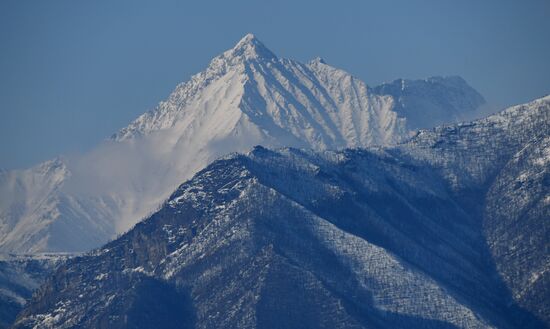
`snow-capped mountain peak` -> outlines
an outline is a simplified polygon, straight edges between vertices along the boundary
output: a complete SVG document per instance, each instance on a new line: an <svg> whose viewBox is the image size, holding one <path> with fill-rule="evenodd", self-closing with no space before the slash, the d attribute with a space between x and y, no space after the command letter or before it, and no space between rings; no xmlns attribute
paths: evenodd
<svg viewBox="0 0 550 329"><path fill-rule="evenodd" d="M1 203L0 223L15 223L39 218L44 223L66 227L65 222L78 225L82 220L91 225L101 221L100 230L85 230L89 237L76 239L91 241L83 249L98 241L106 241L116 234L125 231L154 210L183 181L215 159L231 152L245 152L255 145L274 147L288 146L320 150L393 144L409 137L416 116L423 116L427 107L430 114L439 113L438 119L453 121L457 111L474 111L482 99L475 91L461 92L464 86L446 83L444 77L439 83L419 83L412 81L407 84L417 86L415 93L407 93L408 87L396 94L391 87L371 88L364 82L345 71L328 65L320 57L306 64L289 59L279 58L252 34L248 34L232 48L213 58L205 70L191 77L189 81L179 84L171 94L155 108L143 114L94 150L67 163L68 178L56 189L51 188L48 207L35 208L37 213L27 214L19 211L19 204L27 202L23 194L13 201ZM26 225L25 241L8 241L9 229L1 230L0 247L21 246L20 251L37 250L51 250L53 236L49 226L40 226L40 230L33 231L32 225ZM11 186L0 186L2 193L13 194ZM33 189L40 190L43 183L37 182ZM47 241L36 247L31 241ZM56 250L63 250L63 243L56 245ZM69 251L81 251L72 244ZM445 107L452 104L452 111ZM44 214L41 209L50 209ZM16 175L27 175L24 171ZM58 227L56 231L66 233Z"/></svg>
<svg viewBox="0 0 550 329"><path fill-rule="evenodd" d="M308 146L312 142L317 144L315 148L339 148L349 146L355 147L376 144L391 144L409 136L407 129L430 127L430 116L437 123L457 121L460 112L472 112L484 102L483 97L470 87L460 78L430 78L422 81L402 80L399 84L403 89L398 91L394 88L398 80L378 87L370 88L363 81L340 69L330 66L319 56L305 65L292 60L278 58L255 35L247 34L233 47L212 60L206 70L193 76L190 81L180 84L165 102L161 102L157 108L143 115L112 137L120 141L173 127L190 116L208 116L202 103L208 102L209 108L214 104L220 109L220 99L231 97L231 106L236 107L235 115L247 114L252 122L262 118L260 125L268 123L273 130L291 132L290 139L294 141L293 146ZM310 139L303 144L304 137Z"/></svg>
<svg viewBox="0 0 550 329"><path fill-rule="evenodd" d="M247 59L259 58L266 59L273 59L278 57L270 51L255 35L249 33L242 38L236 45L234 48L223 54L227 57L239 57Z"/></svg>

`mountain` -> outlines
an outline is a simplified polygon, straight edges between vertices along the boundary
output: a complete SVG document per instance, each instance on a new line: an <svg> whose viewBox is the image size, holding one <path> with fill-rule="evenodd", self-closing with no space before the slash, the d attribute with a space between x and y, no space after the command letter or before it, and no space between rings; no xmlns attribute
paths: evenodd
<svg viewBox="0 0 550 329"><path fill-rule="evenodd" d="M465 80L458 76L446 77L448 78L437 77L433 77L423 80L419 80L397 79L390 83L386 83L373 88L373 92L380 95L388 95L392 96L396 103L394 109L400 117L407 117L406 124L409 130L415 130L421 128L431 128L445 123L454 122L465 121L475 116L479 116L477 109L485 102L482 96L475 90L467 84ZM412 110L414 113L407 113Z"/></svg>
<svg viewBox="0 0 550 329"><path fill-rule="evenodd" d="M548 270L550 265L549 239L550 233L550 150L550 95L527 104L516 106L472 124L463 124L421 132L407 147L414 150L414 158L431 163L451 183L451 187L470 199L475 199L479 194L475 190L484 192L483 203L468 201L483 214L481 228L496 268L519 305L527 309L550 325L550 278ZM493 151L479 154L480 149Z"/></svg>
<svg viewBox="0 0 550 329"><path fill-rule="evenodd" d="M393 84L372 88L348 73L330 66L318 58L307 64L277 57L252 35L247 35L233 48L214 58L207 69L181 84L153 110L144 114L93 150L80 156L59 158L26 170L18 170L0 173L0 252L85 251L98 246L132 227L136 222L152 213L179 184L220 156L232 152L244 152L256 144L274 147L290 146L320 150L393 144L409 137L413 129L432 126L442 121L452 122L462 113L473 113L484 102L482 97L459 78L431 78L423 82L408 81L402 84L399 92L393 92Z"/></svg>
<svg viewBox="0 0 550 329"><path fill-rule="evenodd" d="M550 326L549 311L550 287L548 278L549 196L548 174L550 115L550 96L470 123L444 126L421 131L408 142L396 146L336 151L315 151L287 148L272 150L259 146L246 155L232 154L214 162L177 188L159 210L119 238L88 254L68 260L48 279L18 318L13 328L62 328L71 327L94 328L287 328L291 327L310 328L544 328Z"/></svg>
<svg viewBox="0 0 550 329"><path fill-rule="evenodd" d="M29 169L7 171L0 174L0 249L4 252L27 253L37 253L45 250L59 252L89 250L105 242L106 237L110 236L114 233L114 228L112 207L104 206L93 198L79 198L65 190L67 181L71 178L71 173L68 167L60 157Z"/></svg>

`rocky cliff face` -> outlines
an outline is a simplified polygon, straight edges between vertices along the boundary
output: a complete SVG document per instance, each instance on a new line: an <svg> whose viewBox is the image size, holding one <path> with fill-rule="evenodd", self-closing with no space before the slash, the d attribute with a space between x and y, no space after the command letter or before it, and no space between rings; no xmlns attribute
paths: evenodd
<svg viewBox="0 0 550 329"><path fill-rule="evenodd" d="M550 98L547 97L468 124L447 126L421 132L408 143L393 147L319 152L286 148L274 151L259 146L246 155L235 154L214 162L178 188L159 211L116 240L87 255L70 260L52 276L18 318L14 328L47 327L121 328L125 327L256 328L279 328L299 325L304 328L543 328L548 325L546 302L548 298L548 222L547 145L550 120Z"/></svg>

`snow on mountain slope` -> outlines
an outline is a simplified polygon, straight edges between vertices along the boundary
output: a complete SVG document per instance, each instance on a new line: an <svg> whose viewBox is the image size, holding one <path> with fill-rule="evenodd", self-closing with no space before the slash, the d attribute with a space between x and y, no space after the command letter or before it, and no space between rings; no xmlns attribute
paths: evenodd
<svg viewBox="0 0 550 329"><path fill-rule="evenodd" d="M407 117L407 128L411 130L422 128L430 128L439 125L452 122L464 121L471 118L477 114L476 112L485 102L484 98L474 89L467 84L461 77L455 76L445 78L439 77L433 77L423 80L419 80L397 79L390 83L386 83L373 88L373 92L382 95L390 95L395 99L396 103L394 110L399 116ZM413 113L409 113L412 109Z"/></svg>
<svg viewBox="0 0 550 329"><path fill-rule="evenodd" d="M49 327L118 328L174 327L182 323L194 328L286 328L298 325L309 328L547 328L546 305L549 295L547 275L548 199L547 177L550 98L544 98L468 124L441 127L418 134L410 143L383 148L318 151L285 148L274 151L258 146L246 155L232 154L210 164L178 188L158 211L116 240L84 256L71 259L57 270L18 317L15 328Z"/></svg>
<svg viewBox="0 0 550 329"><path fill-rule="evenodd" d="M222 133L238 128L244 131L252 130L254 134L270 143L301 145L319 149L392 143L406 135L403 118L398 119L392 110L393 102L391 98L370 93L364 83L345 72L331 67L319 61L313 61L308 65L285 59L279 59L252 35L247 35L233 48L212 61L206 71L195 76L188 82L178 86L166 102L162 102L154 111L146 113L114 136L115 140L124 140L138 136L143 136L159 130L176 130L179 138L186 129L200 134L204 129Z"/></svg>
<svg viewBox="0 0 550 329"><path fill-rule="evenodd" d="M46 250L55 252L87 250L105 242L113 233L113 213L108 212L110 208L93 199L78 198L65 192L65 185L72 175L63 160L59 158L26 170L8 171L0 173L0 249L5 252L34 253Z"/></svg>
<svg viewBox="0 0 550 329"><path fill-rule="evenodd" d="M481 97L465 84L455 83L456 78L435 78L439 84L419 84L414 93L415 102L398 104L392 95L381 95L358 79L317 59L307 64L277 57L252 35L247 35L233 48L214 58L207 69L178 86L168 98L151 111L144 114L93 150L81 156L63 159L65 174L56 186L47 182L56 181L56 171L39 169L51 165L46 163L33 169L0 174L2 193L11 196L2 201L0 211L0 250L20 252L49 251L81 251L98 246L131 227L156 209L181 182L220 156L235 151L245 151L258 144L272 147L293 146L319 150L393 144L408 137L416 115L420 115L426 106L432 112L448 113L440 107L453 106L447 118L452 122L459 111L470 111L481 103ZM42 179L33 179L34 172L43 170ZM28 182L19 186L11 181ZM459 100L461 87L465 99Z"/></svg>
<svg viewBox="0 0 550 329"><path fill-rule="evenodd" d="M59 214L53 206L56 202L55 197L55 191L59 189L68 175L67 167L57 158L56 160L46 162L34 168L21 171L5 171L0 174L0 201L1 217L0 228L2 249L11 249L9 245L5 246L9 242L17 243L25 238L25 231L36 232L41 231L57 218ZM37 236L37 240L30 243L38 249L44 248L44 237Z"/></svg>
<svg viewBox="0 0 550 329"><path fill-rule="evenodd" d="M301 204L296 198L303 194L314 193L329 202L338 199L340 187L343 193L360 191L360 187L342 186L337 174L350 174L353 169L340 171L327 163L321 170L335 170L322 174L315 169L321 161L310 161L286 152L274 153L259 148L248 157L238 156L215 162L189 182L181 186L160 211L119 239L90 255L71 261L51 278L19 318L15 328L47 327L121 328L127 326L147 327L156 321L156 326L171 327L172 317L160 318L157 313L148 312L142 322L136 316L142 307L143 282L150 281L157 285L166 284L174 291L183 292L177 300L190 304L184 308L188 313L179 321L195 328L275 328L278 324L286 328L298 323L308 328L320 327L333 328L392 328L442 326L469 328L489 328L490 322L472 309L470 304L398 256L370 242L361 223L353 230L334 217L317 215L315 207ZM293 172L299 177L305 177L324 186L325 191L306 184L299 184L291 195L281 192L271 184L284 180L288 186L294 179ZM177 306L168 294L153 296L161 309L172 309ZM348 164L363 160L361 154L352 154ZM363 204L362 216L369 213L367 204ZM390 230L391 235L400 230ZM174 312L172 316L184 315Z"/></svg>
<svg viewBox="0 0 550 329"><path fill-rule="evenodd" d="M550 139L548 135L531 141L508 162L491 185L484 211L485 215L484 228L499 271L520 305L525 308L530 310L550 325L550 305L548 301L550 293Z"/></svg>
<svg viewBox="0 0 550 329"><path fill-rule="evenodd" d="M416 159L425 161L442 170L443 174L454 184L455 188L462 188L466 186L477 186L481 188L502 169L510 158L533 140L543 138L548 135L550 119L550 95L528 103L514 106L493 115L472 122L441 126L431 130L422 130L413 138L400 148Z"/></svg>
<svg viewBox="0 0 550 329"><path fill-rule="evenodd" d="M489 117L466 124L440 127L430 131L422 131L408 143L399 147L400 151L415 159L431 165L448 180L452 189L461 192L461 199L468 199L470 206L482 213L481 225L488 247L497 270L510 291L513 298L521 307L530 311L550 326L550 307L548 301L550 297L550 260L549 256L550 218L550 180L549 176L550 160L549 142L550 122L550 95L525 104L515 106ZM484 201L481 205L476 197Z"/></svg>

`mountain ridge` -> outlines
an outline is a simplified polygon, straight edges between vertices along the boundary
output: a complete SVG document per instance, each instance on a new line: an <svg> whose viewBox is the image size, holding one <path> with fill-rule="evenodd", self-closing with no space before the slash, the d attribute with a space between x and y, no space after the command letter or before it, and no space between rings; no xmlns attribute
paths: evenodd
<svg viewBox="0 0 550 329"><path fill-rule="evenodd" d="M544 179L546 152L529 146L534 140L547 140L550 121L550 98L544 98L468 124L441 127L420 133L408 143L390 147L336 151L316 151L287 148L272 150L259 146L247 154L234 154L212 163L178 188L159 211L116 240L85 256L70 260L52 276L18 318L15 328L42 326L124 327L141 319L136 311L143 309L142 295L152 286L166 287L181 294L175 300L184 301L185 318L163 322L156 313L147 313L143 326L154 322L167 327L179 321L197 328L237 327L250 328L269 328L300 323L305 327L352 328L543 328L549 325L544 302L550 295L547 272L539 272L540 266L523 267L524 262L510 261L506 249L530 254L529 264L548 264L544 246L550 228L545 220L549 205L536 206L529 217L520 217L498 210L489 199L499 200L513 189L500 190L500 181L534 171L543 173L529 177ZM501 245L493 237L502 237L501 218L506 222L504 233L516 236L511 244ZM542 189L524 187L538 200L545 200L550 193L543 183ZM511 172L507 164L525 153L534 155ZM157 305L175 308L174 299L155 295ZM540 278L535 285L515 284L534 275ZM498 214L497 221L486 214ZM127 321L113 315L127 315Z"/></svg>

